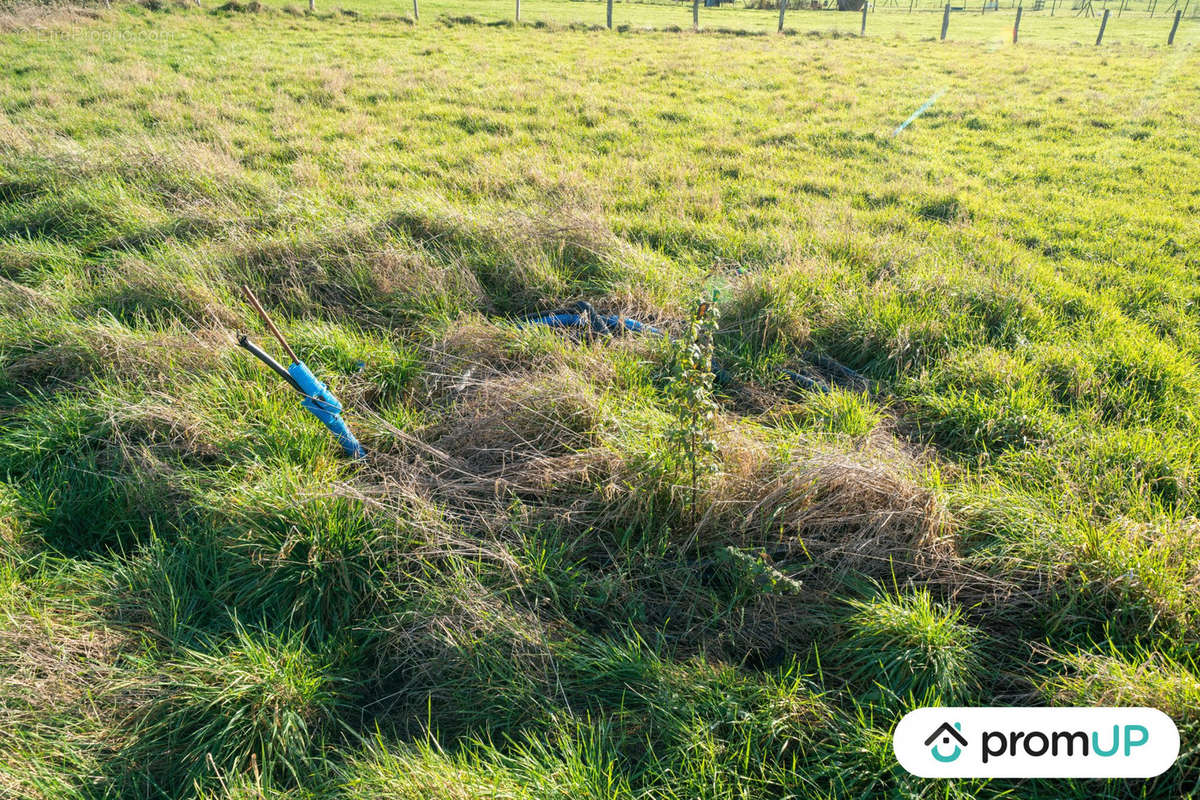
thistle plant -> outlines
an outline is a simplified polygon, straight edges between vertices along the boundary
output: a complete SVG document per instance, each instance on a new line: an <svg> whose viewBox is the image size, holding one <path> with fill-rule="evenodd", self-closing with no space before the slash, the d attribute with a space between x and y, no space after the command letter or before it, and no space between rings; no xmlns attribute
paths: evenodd
<svg viewBox="0 0 1200 800"><path fill-rule="evenodd" d="M713 340L719 318L715 292L712 300L700 299L696 303L683 336L674 343L674 364L669 390L676 422L668 431L668 440L687 467L689 474L689 491L688 514L692 529L697 525L697 501L699 481L702 474L716 472L718 468L716 461L717 444L713 437L718 407L714 397Z"/></svg>

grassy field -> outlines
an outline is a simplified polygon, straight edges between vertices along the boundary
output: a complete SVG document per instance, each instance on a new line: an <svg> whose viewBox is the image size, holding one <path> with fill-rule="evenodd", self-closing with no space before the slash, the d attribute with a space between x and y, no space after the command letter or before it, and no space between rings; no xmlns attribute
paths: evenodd
<svg viewBox="0 0 1200 800"><path fill-rule="evenodd" d="M422 3L419 25L376 0L308 16L294 7L6 8L0 23L0 533L0 796L19 798L364 798L1184 797L1200 790L1200 223L1200 27L1187 19L1167 50L1163 14L1113 17L1105 47L1093 48L1096 19L1031 12L1025 45L1009 46L1010 12L954 15L949 42L936 43L938 14L878 9L860 40L857 14L789 12L789 37L639 30L691 25L689 7L617 4L622 33L587 29L604 20L602 4L530 0L513 26L507 2ZM889 732L908 707L954 704L1153 704L1179 723L1184 747L1174 769L1148 782L922 781L895 765ZM241 330L282 356L237 291L252 285L302 356L336 390L371 457L351 464L281 382L233 344ZM716 410L694 492L680 422L679 340L697 297L718 295ZM579 300L664 327L673 337L583 338L513 322L519 315ZM775 11L701 9L704 27L771 30ZM938 90L937 103L898 137L891 132ZM801 389L789 371L829 384L830 392Z"/></svg>

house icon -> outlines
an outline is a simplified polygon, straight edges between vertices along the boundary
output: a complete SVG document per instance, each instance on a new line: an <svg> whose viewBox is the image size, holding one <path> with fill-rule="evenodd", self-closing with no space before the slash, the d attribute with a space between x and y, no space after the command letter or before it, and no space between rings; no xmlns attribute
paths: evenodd
<svg viewBox="0 0 1200 800"><path fill-rule="evenodd" d="M931 753L936 760L944 763L951 762L957 759L961 753L961 748L967 746L967 740L961 733L961 723L955 722L954 724L944 723L940 726L925 740L924 744L931 747ZM939 750L939 744L948 745L952 739L956 741L953 751L950 755L943 755Z"/></svg>

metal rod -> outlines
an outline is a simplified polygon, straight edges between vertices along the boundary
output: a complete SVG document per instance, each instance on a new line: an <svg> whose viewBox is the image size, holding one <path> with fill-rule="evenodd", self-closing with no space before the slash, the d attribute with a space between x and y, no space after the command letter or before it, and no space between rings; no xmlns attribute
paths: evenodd
<svg viewBox="0 0 1200 800"><path fill-rule="evenodd" d="M284 367L268 354L252 342L244 333L238 337L238 345L245 349L278 374L293 388L301 394L306 394L298 383L287 371Z"/></svg>
<svg viewBox="0 0 1200 800"><path fill-rule="evenodd" d="M268 328L294 363L298 363L299 360L285 339L261 305L254 294L247 285L243 285L242 290L248 301L261 317Z"/></svg>

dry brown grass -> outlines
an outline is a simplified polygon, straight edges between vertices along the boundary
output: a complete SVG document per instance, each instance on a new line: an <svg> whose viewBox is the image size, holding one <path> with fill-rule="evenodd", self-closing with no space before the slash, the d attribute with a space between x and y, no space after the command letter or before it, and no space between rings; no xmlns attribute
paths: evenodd
<svg viewBox="0 0 1200 800"><path fill-rule="evenodd" d="M594 389L575 372L564 370L529 378L492 379L466 390L438 429L432 443L483 477L503 474L509 465L533 458L558 456L582 450L594 444L596 432L602 424L600 402Z"/></svg>
<svg viewBox="0 0 1200 800"><path fill-rule="evenodd" d="M546 349L536 351L520 347L511 330L478 317L468 317L458 322L438 341L431 346L425 357L427 365L424 375L424 393L429 403L457 395L487 380L521 376L534 371L549 370L562 363L561 353Z"/></svg>
<svg viewBox="0 0 1200 800"><path fill-rule="evenodd" d="M55 302L42 291L23 285L4 277L0 276L0 311L17 314L28 314L31 310L35 312L48 313L54 310L56 306Z"/></svg>
<svg viewBox="0 0 1200 800"><path fill-rule="evenodd" d="M214 364L234 339L228 330L217 328L200 329L186 333L156 333L150 336L130 332L127 328L98 321L63 326L53 339L40 330L32 330L27 337L9 346L7 376L20 385L52 388L79 384L91 377L104 376L162 386L177 386L179 372L197 371Z"/></svg>
<svg viewBox="0 0 1200 800"><path fill-rule="evenodd" d="M0 32L6 33L32 31L66 31L102 18L104 12L94 7L88 7L80 3L66 2L15 2L8 0L0 5Z"/></svg>
<svg viewBox="0 0 1200 800"><path fill-rule="evenodd" d="M841 446L817 439L793 446L786 454L748 427L727 419L720 436L720 472L704 484L698 500L700 518L694 531L680 533L682 547L732 545L765 549L773 557L791 559L799 557L819 563L832 579L852 572L871 577L899 576L925 579L941 572L957 560L956 539L948 512L932 492L918 483L919 463L884 433L856 445L850 441ZM645 478L629 471L632 465L619 465L624 472L608 482L610 511L614 519L628 514L647 497ZM675 493L683 487L666 487Z"/></svg>
<svg viewBox="0 0 1200 800"><path fill-rule="evenodd" d="M182 406L166 393L156 392L148 394L143 400L131 405L121 404L110 407L107 421L111 432L107 446L121 451L125 463L160 464L162 456L168 452L194 462L209 462L220 455L217 443L222 438L220 429L188 407Z"/></svg>
<svg viewBox="0 0 1200 800"><path fill-rule="evenodd" d="M721 531L736 531L756 544L768 543L777 536L786 553L802 549L836 573L851 571L870 576L886 576L896 570L917 575L956 557L954 541L947 514L932 493L914 480L915 466L896 449L886 450L877 445L854 451L829 450L795 451L782 464L746 447L724 462L736 468L720 476L700 529L700 536L719 535Z"/></svg>
<svg viewBox="0 0 1200 800"><path fill-rule="evenodd" d="M547 329L534 325L516 333L511 326L497 324L479 317L469 316L459 320L437 341L423 348L422 358L426 366L422 373L422 383L416 393L427 407L438 408L451 405L461 408L465 398L476 397L486 404L487 386L494 383L498 389L510 383L540 383L545 397L529 399L533 408L561 394L583 391L594 393L621 388L622 377L610 357L615 350L626 358L646 360L652 359L653 340L645 337L597 337L590 339L582 332L560 332L547 335ZM564 346L559 337L566 337L586 346Z"/></svg>
<svg viewBox="0 0 1200 800"><path fill-rule="evenodd" d="M851 447L839 447L824 439L794 446L785 456L756 429L727 418L721 435L722 471L702 488L700 521L694 529L674 522L674 558L649 575L623 572L629 554L609 550L615 530L635 519L654 526L653 502L674 490L646 472L643 457L622 452L608 429L611 425L593 380L604 386L604 376L587 376L566 363L560 351L522 356L507 349L512 343L491 325L461 328L444 343L446 372L433 378L428 397L443 414L437 423L417 432L394 431L392 450L374 454L362 477L372 488L359 490L385 506L407 491L454 511L453 522L464 526L481 558L496 564L510 563L514 519L520 528L548 521L561 530L581 532L578 556L603 569L614 568L614 604L623 597L645 609L644 630L666 636L682 652L705 651L733 659L770 659L780 652L802 646L820 625L809 613L811 604L852 576L935 585L953 593L972 574L961 565L950 516L934 494L919 483L920 460L882 433ZM711 554L729 546L765 555L768 562L806 570L801 594L765 591L748 597L735 611L717 615L704 605L706 576L716 568ZM509 601L488 600L484 591L477 598L488 607L473 610L492 623L517 613L525 633L537 629L532 611L515 611ZM536 661L550 656L536 647L524 655ZM511 641L536 641L509 631Z"/></svg>
<svg viewBox="0 0 1200 800"><path fill-rule="evenodd" d="M1114 655L1084 652L1057 654L1042 645L1034 650L1050 664L1056 663L1065 669L1042 685L1043 696L1054 703L1075 706L1144 706L1158 708L1181 724L1194 725L1200 722L1200 679L1192 669L1159 653L1152 653L1142 658L1126 659Z"/></svg>
<svg viewBox="0 0 1200 800"><path fill-rule="evenodd" d="M0 797L38 798L51 795L43 770L54 766L46 763L35 764L26 749L30 740L52 741L65 760L116 746L122 735L118 722L128 709L128 699L114 689L120 676L118 662L123 652L133 652L134 641L127 635L84 616L73 608L37 608L13 601L0 610L0 716L0 757L6 764L0 771Z"/></svg>
<svg viewBox="0 0 1200 800"><path fill-rule="evenodd" d="M52 712L87 704L90 690L112 675L114 662L118 654L129 645L128 637L112 629L93 624L57 609L53 614L34 614L6 609L0 620L0 667L5 673L6 702L2 712L6 718L0 732L20 718L28 720L35 711Z"/></svg>
<svg viewBox="0 0 1200 800"><path fill-rule="evenodd" d="M568 519L573 511L590 509L595 505L590 495L594 480L600 480L611 457L597 446L597 433L604 423L601 398L579 373L560 364L556 369L519 376L496 376L476 380L470 370L432 379L445 403L438 421L417 433L402 431L375 417L374 423L384 428L390 445L373 453L366 472L373 487L366 492L392 503L388 496L396 491L416 493L455 510L457 521L477 531L491 531L511 520L513 502L519 498L525 505L522 512L536 519Z"/></svg>
<svg viewBox="0 0 1200 800"><path fill-rule="evenodd" d="M474 274L465 269L448 269L423 249L404 248L392 243L384 243L367 248L363 254L377 291L384 293L411 291L412 287L419 286L423 292L453 296L473 297L479 302L483 302L484 292Z"/></svg>

